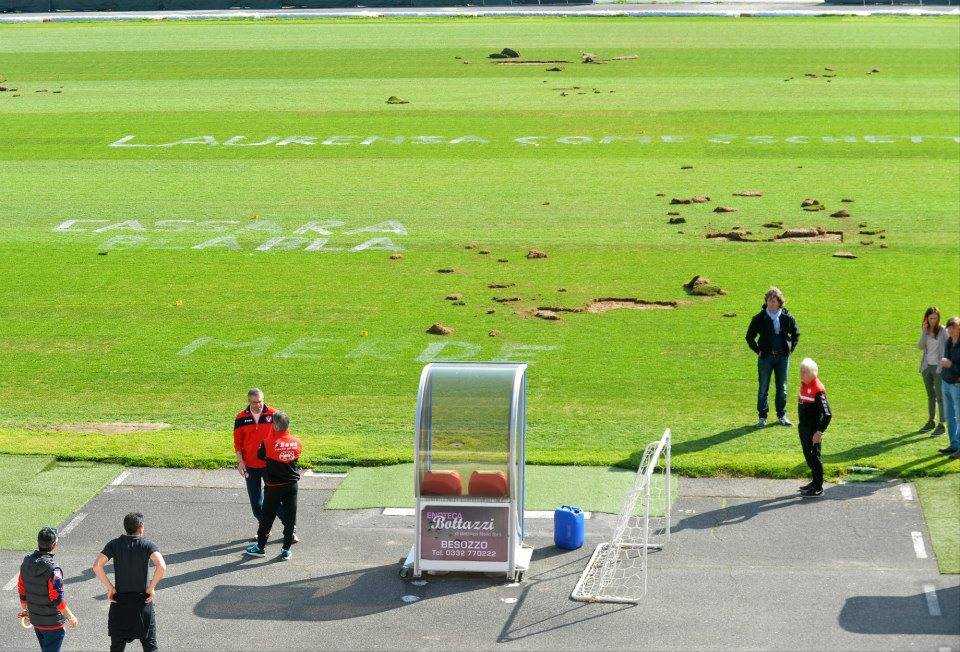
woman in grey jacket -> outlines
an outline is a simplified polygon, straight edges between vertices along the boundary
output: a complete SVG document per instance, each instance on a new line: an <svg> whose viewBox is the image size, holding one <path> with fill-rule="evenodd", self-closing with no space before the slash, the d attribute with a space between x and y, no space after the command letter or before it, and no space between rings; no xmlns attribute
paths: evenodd
<svg viewBox="0 0 960 652"><path fill-rule="evenodd" d="M931 436L943 435L946 431L944 420L944 405L941 386L941 375L942 371L941 362L945 348L947 333L940 323L940 311L935 307L929 307L924 314L921 335L917 346L922 352L919 370L924 382L928 401L928 422L920 428L920 432L932 431ZM939 422L934 421L939 408Z"/></svg>

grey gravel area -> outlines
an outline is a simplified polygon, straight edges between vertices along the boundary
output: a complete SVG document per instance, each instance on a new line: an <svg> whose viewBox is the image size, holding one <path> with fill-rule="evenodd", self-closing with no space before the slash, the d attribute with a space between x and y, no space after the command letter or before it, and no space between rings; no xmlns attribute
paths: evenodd
<svg viewBox="0 0 960 652"><path fill-rule="evenodd" d="M682 479L670 545L651 555L648 596L637 606L578 603L568 598L594 547L609 537L616 517L598 513L587 523L587 545L573 552L553 547L551 520L527 520L528 542L536 547L531 571L519 585L467 573L425 577L421 586L399 578L399 564L412 542L413 518L384 516L380 510L323 510L339 477L308 478L300 495L299 543L290 562L276 561L277 544L269 543L267 559L247 560L240 555L255 527L240 480L233 472L175 472L135 469L80 509L84 516L62 540L59 560L65 570L67 597L83 625L67 634L66 650L106 648L105 594L88 569L104 542L118 533L121 516L134 507L146 513L147 535L159 544L170 566L156 598L161 646L173 650L375 649L584 649L960 650L960 578L939 575L915 492L901 490L899 483L862 483L828 487L823 499L803 501L796 496L797 481ZM16 591L0 591L0 649L34 649L34 636L16 623ZM0 582L13 576L22 553L0 551ZM918 557L913 532L919 532L927 557Z"/></svg>

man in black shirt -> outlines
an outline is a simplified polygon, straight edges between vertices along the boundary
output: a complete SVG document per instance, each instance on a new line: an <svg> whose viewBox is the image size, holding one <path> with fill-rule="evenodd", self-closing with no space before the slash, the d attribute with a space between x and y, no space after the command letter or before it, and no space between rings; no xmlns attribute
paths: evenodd
<svg viewBox="0 0 960 652"><path fill-rule="evenodd" d="M165 574L166 565L157 545L144 537L143 513L133 512L124 517L125 534L107 543L93 565L93 571L107 590L107 597L111 604L108 617L108 633L111 639L111 652L123 652L127 643L139 638L144 652L157 651L157 645L153 604L156 586ZM116 585L111 583L104 570L104 566L110 559L114 559L114 573ZM148 584L148 561L153 562L155 568L153 576Z"/></svg>

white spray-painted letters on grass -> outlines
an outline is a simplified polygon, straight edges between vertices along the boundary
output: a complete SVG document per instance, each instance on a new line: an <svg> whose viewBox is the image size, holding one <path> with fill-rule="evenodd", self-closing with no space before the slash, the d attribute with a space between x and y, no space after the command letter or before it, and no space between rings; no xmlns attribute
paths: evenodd
<svg viewBox="0 0 960 652"><path fill-rule="evenodd" d="M290 342L281 341L273 337L260 337L247 340L230 340L204 335L193 340L178 351L176 355L185 357L210 352L227 352L254 357L270 356L279 359L307 360L337 357L347 359L371 358L381 360L408 358L421 363L468 360L516 361L531 362L544 354L560 349L554 345L535 345L511 342L504 342L494 356L485 359L482 346L472 342L446 339L429 343L421 349L419 343L391 340L380 338L365 338L358 345L345 338L327 337L302 337Z"/></svg>
<svg viewBox="0 0 960 652"><path fill-rule="evenodd" d="M409 233L402 223L390 220L350 228L346 222L334 219L309 221L291 230L269 220L220 220L170 219L153 220L135 219L116 220L73 218L62 221L52 228L53 233L80 235L101 235L108 238L100 243L100 250L144 249L159 250L204 250L274 252L292 251L321 252L404 251L397 240ZM191 241L185 240L191 233Z"/></svg>

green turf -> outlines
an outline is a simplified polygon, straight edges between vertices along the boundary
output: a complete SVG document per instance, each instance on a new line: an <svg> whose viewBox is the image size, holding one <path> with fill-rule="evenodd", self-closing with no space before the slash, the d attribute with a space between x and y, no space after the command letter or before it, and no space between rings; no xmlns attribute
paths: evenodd
<svg viewBox="0 0 960 652"><path fill-rule="evenodd" d="M120 466L95 464L88 462L58 462L51 457L35 456L0 456L0 496L5 507L0 517L0 549L29 550L35 548L37 532L45 525L62 526L67 518L85 504L121 471Z"/></svg>
<svg viewBox="0 0 960 652"><path fill-rule="evenodd" d="M634 486L637 472L619 468L552 466L527 466L525 472L526 498L525 510L552 510L561 505L572 505L588 511L618 513L625 494ZM412 463L370 468L353 468L325 506L329 509L359 509L381 507L414 507ZM662 513L663 484L661 475L656 475L651 486L651 509L653 513ZM679 479L674 477L671 487L674 500L677 496Z"/></svg>
<svg viewBox="0 0 960 652"><path fill-rule="evenodd" d="M916 481L919 496L928 530L932 539L933 548L941 573L960 574L960 475L954 474L943 478L921 478Z"/></svg>
<svg viewBox="0 0 960 652"><path fill-rule="evenodd" d="M0 77L18 92L0 92L0 188L6 188L0 270L11 281L0 288L0 451L154 465L219 466L231 461L230 423L248 385L263 385L269 402L290 411L310 463L409 463L417 376L432 347L447 341L444 357L529 359L527 461L538 464L634 465L646 442L673 428L675 469L682 473L796 476L804 469L795 432L777 427L754 432L755 361L741 338L768 285L782 286L802 331L799 353L817 358L836 415L823 447L829 474L860 464L890 475L935 475L960 470L960 465L936 454L937 443L913 432L927 417L915 341L922 312L932 303L948 314L960 313L960 146L960 19L946 18L853 17L804 19L515 19L254 21L0 26ZM704 239L707 228L740 225L757 233L777 221L844 230L844 244L739 244ZM580 307L601 296L682 301L676 310L563 313L556 323L529 317L537 306ZM107 147L127 134L154 145L208 134L217 139L313 136L317 145ZM307 221L339 221L323 251L255 251L273 237L290 236ZM600 65L500 66L485 56L507 45L529 58L577 60L580 51L640 58ZM165 421L173 427L157 433L106 435L50 432L51 425L87 421ZM715 299L687 298L680 284L703 273L728 292ZM345 252L373 237L388 237L404 249L402 261L388 261L389 251ZM667 226L670 197L710 194L711 203L677 207L687 224ZM434 144L409 142L413 136L437 136L444 142L473 134L487 143ZM214 237L234 235L239 250L191 248ZM389 221L401 222L406 233L345 232ZM73 233L53 230L69 219L106 220ZM812 195L827 204L827 213L804 213L799 201ZM436 320L457 330L446 340L423 333ZM650 137L653 142L599 142L604 136ZM138 222L102 234L91 230L126 220ZM830 257L841 247L859 255L855 261ZM797 387L795 362L789 386L791 415ZM548 259L526 260L530 247L547 251ZM739 209L730 216L711 212L718 203ZM358 145L370 136L408 140ZM740 190L763 190L761 198L733 197ZM463 307L444 300L448 293L463 293ZM885 236L861 236L861 221ZM497 295L521 297L517 303L494 303ZM236 221L216 233L210 220ZM254 344L230 350L213 341ZM471 240L492 253L464 249ZM827 217L843 207L852 218ZM387 106L390 94L410 101ZM536 146L515 141L541 135Z"/></svg>

